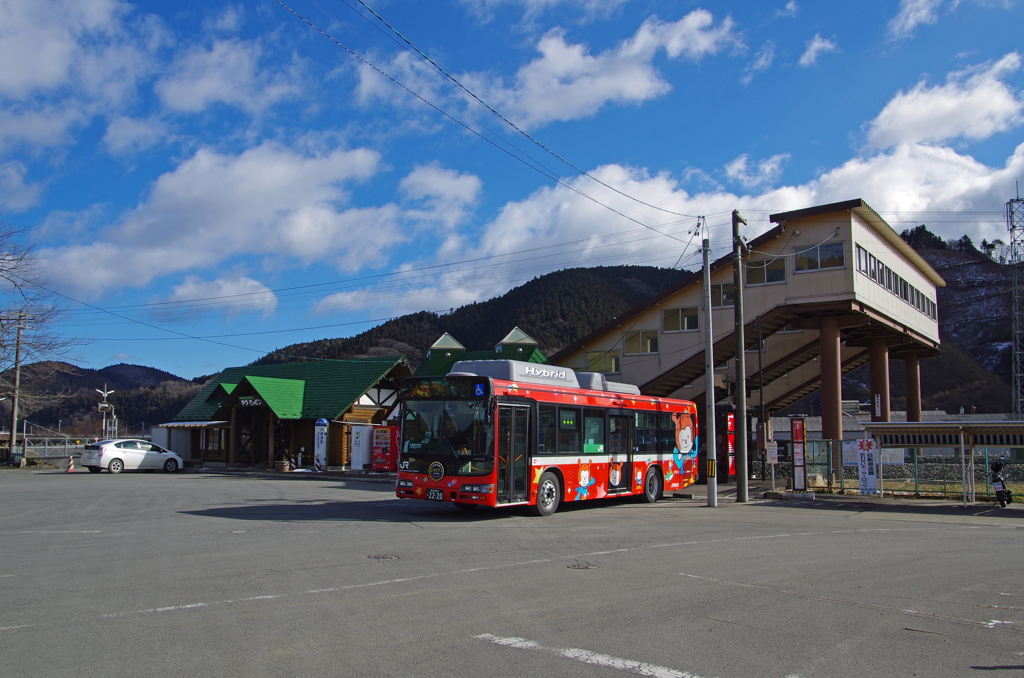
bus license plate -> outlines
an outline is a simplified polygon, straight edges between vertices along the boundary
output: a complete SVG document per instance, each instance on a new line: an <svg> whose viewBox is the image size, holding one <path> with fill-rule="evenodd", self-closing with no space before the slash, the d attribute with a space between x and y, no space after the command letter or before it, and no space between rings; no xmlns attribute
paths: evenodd
<svg viewBox="0 0 1024 678"><path fill-rule="evenodd" d="M444 500L443 491L440 489L427 489L427 500L442 501Z"/></svg>

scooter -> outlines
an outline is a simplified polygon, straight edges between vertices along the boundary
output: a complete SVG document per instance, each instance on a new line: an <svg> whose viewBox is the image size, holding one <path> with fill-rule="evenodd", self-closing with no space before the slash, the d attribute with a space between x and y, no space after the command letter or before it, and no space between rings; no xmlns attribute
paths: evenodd
<svg viewBox="0 0 1024 678"><path fill-rule="evenodd" d="M993 462L991 465L992 472L991 477L992 487L996 494L996 498L1001 507L1005 508L1009 504L1013 502L1012 492L1007 487L1004 479L1001 474L1003 468L1003 464L999 462Z"/></svg>

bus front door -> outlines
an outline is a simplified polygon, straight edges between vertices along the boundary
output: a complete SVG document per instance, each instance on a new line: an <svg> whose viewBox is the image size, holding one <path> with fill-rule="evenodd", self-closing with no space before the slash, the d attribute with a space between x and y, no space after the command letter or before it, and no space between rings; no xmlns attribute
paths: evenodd
<svg viewBox="0 0 1024 678"><path fill-rule="evenodd" d="M630 454L633 440L633 427L634 423L632 415L619 415L611 414L608 420L608 450L610 455L607 494L614 494L625 493L630 491L632 467Z"/></svg>
<svg viewBox="0 0 1024 678"><path fill-rule="evenodd" d="M498 503L525 502L528 498L527 475L527 448L529 429L529 408L524 406L500 406L498 420L498 464L497 497Z"/></svg>

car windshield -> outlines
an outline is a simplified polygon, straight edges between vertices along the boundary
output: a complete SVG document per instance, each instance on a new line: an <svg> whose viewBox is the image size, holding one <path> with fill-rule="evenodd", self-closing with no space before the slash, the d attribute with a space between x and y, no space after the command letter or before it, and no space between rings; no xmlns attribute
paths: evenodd
<svg viewBox="0 0 1024 678"><path fill-rule="evenodd" d="M490 426L487 422L485 401L457 401L407 400L405 404L402 453L400 460L400 469L417 473L427 473L429 465L438 460L444 467L445 475L485 475L493 470L493 440Z"/></svg>

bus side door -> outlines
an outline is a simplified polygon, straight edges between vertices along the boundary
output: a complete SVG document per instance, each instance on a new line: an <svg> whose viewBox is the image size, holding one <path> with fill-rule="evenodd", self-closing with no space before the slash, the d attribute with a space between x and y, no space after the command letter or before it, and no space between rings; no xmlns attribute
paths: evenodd
<svg viewBox="0 0 1024 678"><path fill-rule="evenodd" d="M630 454L632 446L634 421L632 414L620 414L610 413L608 420L608 439L609 465L607 494L629 493L630 489L632 466Z"/></svg>
<svg viewBox="0 0 1024 678"><path fill-rule="evenodd" d="M528 498L528 488L527 484L528 468L529 415L531 410L528 406L510 405L500 405L498 416L498 462L497 499L498 503L526 502Z"/></svg>

